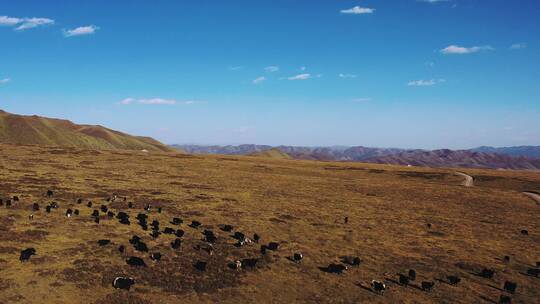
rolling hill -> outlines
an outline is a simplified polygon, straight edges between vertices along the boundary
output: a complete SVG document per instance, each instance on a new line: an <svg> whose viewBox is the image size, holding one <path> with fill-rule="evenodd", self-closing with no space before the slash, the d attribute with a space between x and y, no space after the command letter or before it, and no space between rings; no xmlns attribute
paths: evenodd
<svg viewBox="0 0 540 304"><path fill-rule="evenodd" d="M257 152L255 152L248 155L250 156L263 157L277 159L292 159L292 157L286 153L276 148L273 148L268 150Z"/></svg>
<svg viewBox="0 0 540 304"><path fill-rule="evenodd" d="M540 146L525 146L503 147L495 147L484 146L476 148L470 150L476 152L493 153L502 154L512 156L521 156L531 158L540 158Z"/></svg>
<svg viewBox="0 0 540 304"><path fill-rule="evenodd" d="M154 139L147 137L132 136L127 134L100 126L92 125L79 125L67 120L49 118L37 116L26 116L13 114L0 110L0 143L28 145L53 146L89 149L102 150L137 150L160 151L171 151L172 149Z"/></svg>
<svg viewBox="0 0 540 304"><path fill-rule="evenodd" d="M456 151L445 149L429 151L422 150L408 151L390 155L367 159L366 162L382 164L407 165L417 166L440 167L487 168L512 169L519 170L536 170L540 169L540 160L523 157L514 157L506 155L491 153L472 152L467 150L460 150Z"/></svg>

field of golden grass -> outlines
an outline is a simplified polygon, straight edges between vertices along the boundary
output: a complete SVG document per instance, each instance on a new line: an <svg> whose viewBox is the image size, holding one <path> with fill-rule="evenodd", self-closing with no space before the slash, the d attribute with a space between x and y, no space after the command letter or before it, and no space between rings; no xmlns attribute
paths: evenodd
<svg viewBox="0 0 540 304"><path fill-rule="evenodd" d="M527 190L540 190L540 173L529 172L484 170L458 170L475 177L475 187L463 187L454 169L437 169L350 163L280 160L243 156L196 156L180 154L82 150L8 145L0 145L0 197L5 200L15 195L21 199L10 207L0 206L0 303L388 303L498 303L504 281L509 280L518 283L517 293L512 296L514 303L537 303L540 298L540 279L525 274L540 258L540 206L520 192ZM185 220L181 227L186 233L180 249L174 250L168 245L175 237L162 235L154 241L136 222L135 217L147 203L155 207L148 213L149 221L159 219L162 230L174 216ZM258 244L236 248L230 234L219 229L219 224L228 224L249 236L257 232L261 237L260 243L280 242L279 250L261 257ZM131 226L124 225L102 214L100 224L94 223L90 213L103 204L115 212L124 211L131 215ZM362 263L340 274L325 273L320 268L336 262L344 255L360 256ZM134 251L128 241L134 234L142 237L152 252L159 251L165 256L159 263L151 261L147 254ZM218 237L213 256L199 249L203 229L212 229ZM120 275L132 276L137 281L130 291L113 289L111 280ZM226 264L239 259L251 257L260 259L255 269L232 270ZM125 244L129 255L142 257L149 267L142 268L129 266L117 248ZM419 278L408 287L397 285L397 273L405 273L410 269L416 269ZM372 279L385 280L388 288L383 296L368 290ZM19 262L20 250L34 247L38 253L26 262ZM494 279L481 278L477 274L483 267L495 269ZM446 283L446 275L459 275L463 281L455 287ZM424 280L435 281L432 292L423 292L418 286ZM205 272L197 271L192 264L199 260L209 262ZM303 252L304 260L297 264L287 259L295 252ZM50 201L56 201L60 207L48 214L43 209ZM69 218L63 216L67 208L80 209L80 215ZM128 199L109 203L104 200L114 194ZM204 224L196 230L187 226L193 219ZM98 239L111 239L112 245L98 246ZM43 208L37 212L31 212L35 201ZM52 198L45 197L48 189L55 191ZM134 201L134 209L126 208L129 201ZM510 263L503 262L503 256L510 256ZM88 201L94 202L93 209L86 206Z"/></svg>

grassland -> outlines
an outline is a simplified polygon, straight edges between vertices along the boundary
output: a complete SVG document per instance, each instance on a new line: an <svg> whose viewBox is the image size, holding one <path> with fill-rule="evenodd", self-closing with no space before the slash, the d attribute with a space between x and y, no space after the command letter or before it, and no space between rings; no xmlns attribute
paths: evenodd
<svg viewBox="0 0 540 304"><path fill-rule="evenodd" d="M455 170L391 166L356 163L341 163L283 160L260 157L202 156L155 152L98 151L7 145L0 145L0 196L5 199L16 194L21 200L10 207L0 207L0 303L316 303L491 303L498 300L503 282L509 280L519 283L517 293L513 297L514 303L537 303L540 298L540 279L522 274L540 259L540 206L520 192L527 190L540 190L540 174L531 172L479 170L458 170L475 177L475 187L461 187L462 178L454 174ZM149 212L149 220L158 219L164 228L173 216L182 217L186 234L181 250L172 250L168 245L173 238L163 235L155 241L135 223L134 217L147 203L163 208L163 213ZM218 229L219 224L229 224L248 235L256 232L262 236L261 243L280 242L280 249L262 258L256 245L235 248L229 234ZM457 274L463 279L457 287L437 281L434 290L428 294L414 287L403 287L393 283L397 275L413 268L419 273L417 281L438 279L445 280L446 275ZM132 217L132 225L126 226L104 216L98 225L89 217L93 209L76 203L77 198L108 206L115 211L127 211ZM319 268L338 261L341 255L358 255L364 262L340 275L323 272ZM160 251L165 257L157 264L129 247L128 239L135 234L144 238L152 251ZM201 229L213 229L218 235L215 254L211 256L194 248L201 243ZM257 257L261 259L256 269L238 271L227 268L227 263L243 257ZM141 269L126 265L125 257L115 249L121 244L128 245L130 255L142 256L149 266ZM131 275L138 282L130 292L111 288L114 276ZM58 202L60 208L47 215L44 211L35 212L33 221L28 220L32 203L38 202L42 207L51 200ZM387 279L389 290L382 296L367 290L371 279ZM104 199L114 194L135 202L135 209L128 209L124 201L107 204ZM19 261L20 249L35 247L38 254L25 263ZM486 267L496 269L495 279L483 279L474 274ZM296 264L287 259L293 252L302 252L305 257L302 263ZM207 271L199 272L192 265L197 260L209 261ZM80 208L81 215L67 219L64 215L66 208ZM203 228L193 229L186 226L192 220L202 221ZM102 248L96 244L98 239L111 239L113 244ZM45 196L48 188L56 193L52 200ZM512 258L509 264L501 260L506 254ZM529 235L521 235L521 229L529 230ZM346 215L350 219L346 225L343 220Z"/></svg>

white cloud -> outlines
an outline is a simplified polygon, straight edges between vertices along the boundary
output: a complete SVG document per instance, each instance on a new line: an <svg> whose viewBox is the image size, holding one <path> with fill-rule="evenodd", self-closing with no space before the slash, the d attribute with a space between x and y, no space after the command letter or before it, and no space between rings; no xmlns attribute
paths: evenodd
<svg viewBox="0 0 540 304"><path fill-rule="evenodd" d="M137 101L133 98L126 98L124 99L121 101L120 100L120 104L124 105L128 105L133 103Z"/></svg>
<svg viewBox="0 0 540 304"><path fill-rule="evenodd" d="M0 84L5 84L11 81L11 79L9 78L3 78L5 79L0 79Z"/></svg>
<svg viewBox="0 0 540 304"><path fill-rule="evenodd" d="M138 103L142 104L153 105L173 105L177 103L177 101L172 99L154 98L150 98L152 99L140 99L139 98Z"/></svg>
<svg viewBox="0 0 540 304"><path fill-rule="evenodd" d="M346 78L344 79L351 78L357 78L357 75L353 74L346 74L340 73L338 76L341 78Z"/></svg>
<svg viewBox="0 0 540 304"><path fill-rule="evenodd" d="M266 77L262 76L260 77L259 77L253 80L252 83L256 85L261 83L265 81L266 79Z"/></svg>
<svg viewBox="0 0 540 304"><path fill-rule="evenodd" d="M476 53L482 51L490 51L495 49L489 45L485 46L477 46L466 48L468 47L463 47L455 45L451 45L439 51L444 54L465 54Z"/></svg>
<svg viewBox="0 0 540 304"><path fill-rule="evenodd" d="M374 13L375 9L369 8L364 8L359 6L355 6L355 7L348 9L341 10L340 12L344 14L370 14Z"/></svg>
<svg viewBox="0 0 540 304"><path fill-rule="evenodd" d="M21 18L5 16L0 16L0 26L16 26L15 30L24 30L44 25L50 25L54 24L54 20L46 18L35 18L37 17L29 18Z"/></svg>
<svg viewBox="0 0 540 304"><path fill-rule="evenodd" d="M304 66L302 66L302 68L301 66L299 70L301 71L305 71L307 68Z"/></svg>
<svg viewBox="0 0 540 304"><path fill-rule="evenodd" d="M54 24L54 20L47 18L39 18L35 17L29 18L21 18L5 16L0 16L0 26L14 26L16 30L24 30L34 28L39 26L50 25Z"/></svg>
<svg viewBox="0 0 540 304"><path fill-rule="evenodd" d="M265 67L264 69L266 72L270 72L270 73L279 71L279 67L277 66L267 66L269 67Z"/></svg>
<svg viewBox="0 0 540 304"><path fill-rule="evenodd" d="M240 66L233 66L229 67L229 70L233 71L237 71L242 69L244 67Z"/></svg>
<svg viewBox="0 0 540 304"><path fill-rule="evenodd" d="M94 25L90 25L88 26L84 26L78 27L74 29L68 30L64 30L63 32L65 37L70 37L83 35L87 35L94 34L100 28Z"/></svg>
<svg viewBox="0 0 540 304"><path fill-rule="evenodd" d="M447 80L441 79L437 79L439 80L433 79L429 80L419 80L411 81L406 85L411 86L431 86L436 85L436 84L445 82Z"/></svg>
<svg viewBox="0 0 540 304"><path fill-rule="evenodd" d="M417 0L418 2L433 3L447 2L450 0Z"/></svg>
<svg viewBox="0 0 540 304"><path fill-rule="evenodd" d="M526 43L514 43L516 44L512 44L510 47L511 50L515 50L524 49L528 46L527 45Z"/></svg>
<svg viewBox="0 0 540 304"><path fill-rule="evenodd" d="M18 18L14 17L4 16L0 16L0 25L5 26L14 26L18 24L23 22L23 19Z"/></svg>
<svg viewBox="0 0 540 304"><path fill-rule="evenodd" d="M301 74L293 76L286 78L289 80L306 80L312 78L312 75L308 73L303 73L305 74Z"/></svg>

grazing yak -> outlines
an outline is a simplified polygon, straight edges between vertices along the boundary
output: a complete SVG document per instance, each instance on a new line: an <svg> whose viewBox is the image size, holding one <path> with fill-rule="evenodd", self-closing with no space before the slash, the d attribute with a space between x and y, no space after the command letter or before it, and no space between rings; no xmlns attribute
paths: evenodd
<svg viewBox="0 0 540 304"><path fill-rule="evenodd" d="M147 246L145 242L140 241L135 244L134 245L135 250L136 250L140 252L147 252L149 251Z"/></svg>
<svg viewBox="0 0 540 304"><path fill-rule="evenodd" d="M458 285L461 280L461 278L457 276L453 275L449 275L451 276L447 276L448 281L450 285Z"/></svg>
<svg viewBox="0 0 540 304"><path fill-rule="evenodd" d="M183 223L183 222L180 218L174 217L171 222L171 224L175 225L179 225Z"/></svg>
<svg viewBox="0 0 540 304"><path fill-rule="evenodd" d="M172 249L176 249L180 248L181 244L181 239L177 238L172 242L171 243L171 247Z"/></svg>
<svg viewBox="0 0 540 304"><path fill-rule="evenodd" d="M505 281L503 288L506 291L510 293L514 294L517 288L517 283L509 281Z"/></svg>
<svg viewBox="0 0 540 304"><path fill-rule="evenodd" d="M410 269L408 273L409 280L411 281L415 281L416 279L416 271L414 269Z"/></svg>
<svg viewBox="0 0 540 304"><path fill-rule="evenodd" d="M195 221L192 221L190 225L188 226L192 228L197 228L202 225L201 222L197 221L193 220Z"/></svg>
<svg viewBox="0 0 540 304"><path fill-rule="evenodd" d="M408 286L409 282L409 277L405 275L401 274L399 274L399 284L403 286Z"/></svg>
<svg viewBox="0 0 540 304"><path fill-rule="evenodd" d="M98 240L98 244L101 246L105 246L111 243L111 241L107 239L100 239L102 240Z"/></svg>
<svg viewBox="0 0 540 304"><path fill-rule="evenodd" d="M301 253L294 253L293 257L292 258L295 263L300 263L303 259L303 254Z"/></svg>
<svg viewBox="0 0 540 304"><path fill-rule="evenodd" d="M490 269L484 268L478 275L481 277L485 278L492 279L495 273L496 272L492 269Z"/></svg>
<svg viewBox="0 0 540 304"><path fill-rule="evenodd" d="M160 261L162 257L161 253L157 252L153 253L150 256L151 260L156 261L156 262Z"/></svg>
<svg viewBox="0 0 540 304"><path fill-rule="evenodd" d="M341 262L352 266L358 266L360 265L362 261L361 260L358 256L344 256L342 257L341 258Z"/></svg>
<svg viewBox="0 0 540 304"><path fill-rule="evenodd" d="M184 236L185 232L183 230L179 229L177 231L176 229L175 235L180 238Z"/></svg>
<svg viewBox="0 0 540 304"><path fill-rule="evenodd" d="M175 229L174 229L170 227L166 227L163 231L164 234L173 234L175 233Z"/></svg>
<svg viewBox="0 0 540 304"><path fill-rule="evenodd" d="M150 234L151 237L155 239L157 239L161 233L157 230L152 230L152 232Z"/></svg>
<svg viewBox="0 0 540 304"><path fill-rule="evenodd" d="M431 281L422 281L421 283L421 287L424 291L428 292L432 290L435 284L435 282Z"/></svg>
<svg viewBox="0 0 540 304"><path fill-rule="evenodd" d="M229 225L225 224L227 225L222 225L220 229L223 231L227 232L231 232L233 230L233 226Z"/></svg>
<svg viewBox="0 0 540 304"><path fill-rule="evenodd" d="M40 209L40 207L38 203L34 203L32 207L32 210L35 211L39 211Z"/></svg>
<svg viewBox="0 0 540 304"><path fill-rule="evenodd" d="M28 261L32 255L36 255L36 249L32 248L29 248L22 250L20 254L20 260L21 262Z"/></svg>
<svg viewBox="0 0 540 304"><path fill-rule="evenodd" d="M377 280L372 280L371 283L371 287L374 292L381 294L383 294L386 289L386 285L384 282Z"/></svg>
<svg viewBox="0 0 540 304"><path fill-rule="evenodd" d="M193 265L197 270L201 271L201 272L206 270L207 263L202 261L198 261Z"/></svg>
<svg viewBox="0 0 540 304"><path fill-rule="evenodd" d="M512 302L512 300L510 296L506 295L501 295L499 298L499 304L511 304Z"/></svg>
<svg viewBox="0 0 540 304"><path fill-rule="evenodd" d="M127 259L126 258L126 263L131 266L142 267L146 267L146 264L142 258L132 256Z"/></svg>
<svg viewBox="0 0 540 304"><path fill-rule="evenodd" d="M112 285L115 289L119 289L130 290L131 286L135 284L135 280L133 278L129 277L116 277L113 281Z"/></svg>
<svg viewBox="0 0 540 304"><path fill-rule="evenodd" d="M279 246L279 243L275 242L270 242L267 246L268 249L274 251L278 250Z"/></svg>

